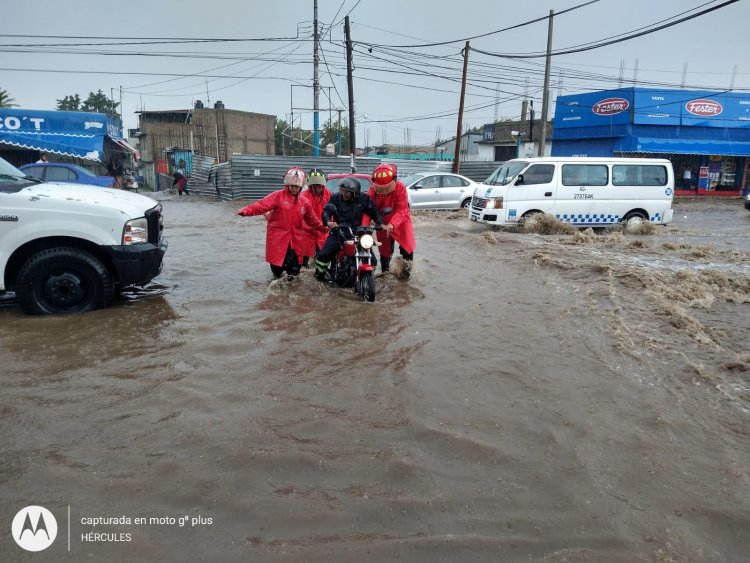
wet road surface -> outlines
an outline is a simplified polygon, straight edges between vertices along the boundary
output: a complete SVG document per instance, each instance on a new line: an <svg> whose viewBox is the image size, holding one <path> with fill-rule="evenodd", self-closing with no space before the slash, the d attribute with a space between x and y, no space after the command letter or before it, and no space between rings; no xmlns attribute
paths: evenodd
<svg viewBox="0 0 750 563"><path fill-rule="evenodd" d="M12 302L0 302L0 352L2 367L0 479L5 531L19 508L36 503L54 512L60 530L56 542L42 554L26 553L7 537L0 545L1 561L385 561L746 561L750 539L750 215L738 201L677 201L673 225L640 231L580 232L541 222L525 232L495 230L471 223L461 213L421 212L415 218L418 246L412 280L379 277L376 304L360 303L349 290L322 287L307 270L295 282L274 281L264 258L265 221L232 214L241 204L162 195L169 246L164 271L147 290L128 293L110 309L69 318L26 318ZM135 524L135 517L189 517L190 524ZM130 518L130 523L99 523L86 518Z"/></svg>

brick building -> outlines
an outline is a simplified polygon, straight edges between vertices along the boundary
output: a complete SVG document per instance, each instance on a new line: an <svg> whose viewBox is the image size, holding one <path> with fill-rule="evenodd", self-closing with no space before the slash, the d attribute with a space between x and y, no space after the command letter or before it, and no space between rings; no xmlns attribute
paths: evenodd
<svg viewBox="0 0 750 563"><path fill-rule="evenodd" d="M213 108L204 108L201 102L196 102L194 109L139 112L139 148L143 165L143 173L150 185L153 173L166 173L168 166L168 155L174 151L187 151L197 155L215 158L220 162L226 162L234 154L275 155L274 133L276 116L228 109L220 102L216 102Z"/></svg>

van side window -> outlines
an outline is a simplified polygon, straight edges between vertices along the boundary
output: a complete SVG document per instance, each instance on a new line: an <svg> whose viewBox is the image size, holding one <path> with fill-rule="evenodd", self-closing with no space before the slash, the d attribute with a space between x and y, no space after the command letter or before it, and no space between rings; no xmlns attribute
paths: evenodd
<svg viewBox="0 0 750 563"><path fill-rule="evenodd" d="M562 165L562 184L566 186L606 186L608 182L608 169L606 165L568 164Z"/></svg>
<svg viewBox="0 0 750 563"><path fill-rule="evenodd" d="M667 172L665 166L643 165L613 165L613 185L618 186L665 186L667 183Z"/></svg>
<svg viewBox="0 0 750 563"><path fill-rule="evenodd" d="M554 173L554 164L534 164L525 171L523 173L523 185L540 184L547 184L552 181Z"/></svg>

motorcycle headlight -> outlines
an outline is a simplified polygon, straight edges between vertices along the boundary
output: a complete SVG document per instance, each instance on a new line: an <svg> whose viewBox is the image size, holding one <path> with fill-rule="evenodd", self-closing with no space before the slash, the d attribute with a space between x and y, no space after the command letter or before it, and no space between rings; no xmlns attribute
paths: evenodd
<svg viewBox="0 0 750 563"><path fill-rule="evenodd" d="M126 222L123 233L122 240L122 245L129 245L148 242L148 226L146 218L142 217L143 218L134 219Z"/></svg>
<svg viewBox="0 0 750 563"><path fill-rule="evenodd" d="M374 239L372 235L368 234L364 234L360 237L359 242L362 248L367 249L371 249L374 244Z"/></svg>

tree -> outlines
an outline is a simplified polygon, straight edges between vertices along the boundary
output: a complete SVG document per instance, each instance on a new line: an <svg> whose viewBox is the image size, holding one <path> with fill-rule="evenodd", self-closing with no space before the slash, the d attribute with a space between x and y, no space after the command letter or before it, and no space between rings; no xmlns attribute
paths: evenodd
<svg viewBox="0 0 750 563"><path fill-rule="evenodd" d="M320 144L322 153L328 144L333 144L336 149L337 154L339 154L338 146L339 136L338 121L329 120L324 123L321 134L321 139ZM341 129L341 147L340 154L345 155L350 154L349 150L350 144L349 127L342 122Z"/></svg>
<svg viewBox="0 0 750 563"><path fill-rule="evenodd" d="M11 97L6 90L0 88L0 108L7 108L18 107L18 104L14 103L15 99Z"/></svg>
<svg viewBox="0 0 750 563"><path fill-rule="evenodd" d="M87 99L82 104L79 94L68 95L57 101L57 110L64 111L78 111L100 113L109 115L115 117L119 117L118 108L119 104L106 97L102 90L98 90L96 93L90 92Z"/></svg>
<svg viewBox="0 0 750 563"><path fill-rule="evenodd" d="M292 127L284 120L277 119L275 129L275 149L277 155L298 156L311 156L313 151L312 140L312 132L304 129Z"/></svg>
<svg viewBox="0 0 750 563"><path fill-rule="evenodd" d="M90 92L88 98L83 103L81 107L81 111L89 112L104 113L115 117L119 117L118 106L120 105L106 97L102 90L98 90L96 93Z"/></svg>
<svg viewBox="0 0 750 563"><path fill-rule="evenodd" d="M58 99L56 109L59 111L81 111L80 104L81 106L80 96L77 94L65 96L63 99Z"/></svg>

